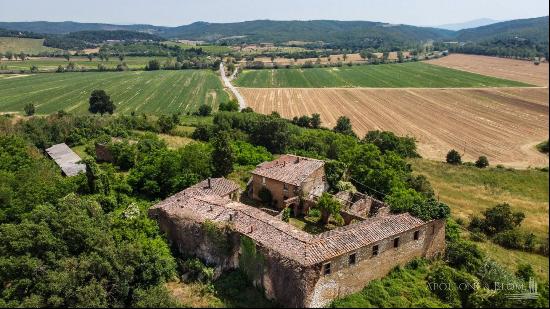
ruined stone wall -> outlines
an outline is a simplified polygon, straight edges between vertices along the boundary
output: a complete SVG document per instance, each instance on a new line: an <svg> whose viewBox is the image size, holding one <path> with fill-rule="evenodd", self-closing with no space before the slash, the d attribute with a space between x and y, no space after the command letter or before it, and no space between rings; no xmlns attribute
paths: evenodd
<svg viewBox="0 0 550 309"><path fill-rule="evenodd" d="M95 151L96 157L98 161L107 162L114 162L114 159L112 154L110 150L109 149L107 144L96 143L95 146Z"/></svg>
<svg viewBox="0 0 550 309"><path fill-rule="evenodd" d="M239 252L239 264L242 271L247 274L252 283L258 288L264 291L266 297L286 307L295 308L305 307L310 299L320 275L320 266L317 265L308 267L301 265L295 261L288 259L273 251L259 245L249 238L245 236L241 236L241 248Z"/></svg>
<svg viewBox="0 0 550 309"><path fill-rule="evenodd" d="M307 194L315 188L324 184L325 180L325 173L324 166L322 166L319 168L314 172L303 182L302 187L303 192L307 195Z"/></svg>
<svg viewBox="0 0 550 309"><path fill-rule="evenodd" d="M433 258L445 250L445 228L443 220L437 220L429 223L417 229L408 231L355 251L333 259L330 262L331 273L327 275L322 274L326 262L320 265L321 276L316 285L310 301L306 305L310 307L321 307L326 305L336 298L342 297L362 290L371 280L383 277L396 266L405 264L417 257ZM354 265L349 265L350 255L356 253L356 261ZM373 249L374 245L378 245L378 255L373 257ZM395 237L399 237L399 246L394 249L394 241ZM414 240L414 231L419 231L419 240Z"/></svg>
<svg viewBox="0 0 550 309"><path fill-rule="evenodd" d="M210 266L215 266L215 277L218 277L224 271L231 269L235 269L238 265L238 261L239 235L221 228L218 231L224 235L222 240L217 236L213 236L205 224L190 220L178 218L172 218L166 215L164 211L157 209L151 209L149 216L156 219L161 230L167 234L167 238L172 246L182 255L188 257L197 257ZM215 224L209 222L207 224Z"/></svg>

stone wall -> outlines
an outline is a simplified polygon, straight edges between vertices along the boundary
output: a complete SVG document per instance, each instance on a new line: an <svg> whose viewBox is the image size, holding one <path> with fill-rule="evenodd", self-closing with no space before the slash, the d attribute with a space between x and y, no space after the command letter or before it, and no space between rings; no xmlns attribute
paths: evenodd
<svg viewBox="0 0 550 309"><path fill-rule="evenodd" d="M351 253L329 260L331 273L327 275L322 274L316 285L310 301L305 305L309 307L321 307L326 305L334 299L348 295L362 290L371 280L383 277L395 267L399 265L404 265L417 257L434 258L445 250L445 231L444 220L436 220L425 225L418 229L408 231L363 248ZM378 255L373 257L373 249L374 245L378 245ZM350 254L355 254L355 264L350 265ZM399 246L395 249L393 240L399 236ZM419 232L419 240L414 240L415 230ZM319 267L322 273L327 261Z"/></svg>
<svg viewBox="0 0 550 309"><path fill-rule="evenodd" d="M224 239L214 239L208 229L211 225L216 225L212 222L204 223L200 223L190 219L173 218L168 216L161 209L151 209L149 215L157 220L161 231L167 234L167 238L172 246L184 257L197 257L210 266L214 266L216 279L223 272L227 270L234 269L238 266L238 261L239 235L228 230L225 230L223 226L218 226L219 232L223 234Z"/></svg>
<svg viewBox="0 0 550 309"><path fill-rule="evenodd" d="M314 188L323 185L325 181L324 176L325 176L324 167L321 167L314 172L303 182L301 188L290 184L286 184L286 189L284 183L280 181L256 175L252 175L252 198L259 200L258 194L263 187L269 189L272 194L275 204L274 204L277 209L281 209L286 206L283 204L284 200L300 195L298 194L302 191L307 194Z"/></svg>
<svg viewBox="0 0 550 309"><path fill-rule="evenodd" d="M273 197L275 204L274 204L277 209L281 209L284 205L283 202L284 200L298 195L298 188L291 185L287 185L287 189L285 191L284 183L272 179L256 175L253 175L252 184L253 195L251 196L255 199L260 200L258 195L260 191L264 186L269 189ZM263 178L265 178L265 186L263 183Z"/></svg>
<svg viewBox="0 0 550 309"><path fill-rule="evenodd" d="M295 308L306 307L309 299L313 293L316 283L320 276L320 266L316 265L307 267L302 265L295 261L286 258L274 251L257 244L245 236L241 236L246 241L241 241L241 247L239 253L239 264L242 271L247 274L252 283L258 288L264 291L266 298L273 300L286 307ZM249 248L251 243L254 248ZM244 251L251 251L252 249L253 253Z"/></svg>

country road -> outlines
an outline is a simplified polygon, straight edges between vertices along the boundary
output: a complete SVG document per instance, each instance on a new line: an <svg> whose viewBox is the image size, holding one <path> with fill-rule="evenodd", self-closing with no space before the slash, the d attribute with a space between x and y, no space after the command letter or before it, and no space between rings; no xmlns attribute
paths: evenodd
<svg viewBox="0 0 550 309"><path fill-rule="evenodd" d="M231 81L235 76L237 69L231 77L231 79L226 76L224 66L222 61L220 64L220 74L225 86L225 87L229 88L237 100L239 104L239 109L241 110L247 107L244 97L239 93L238 89L233 86L231 82Z"/></svg>

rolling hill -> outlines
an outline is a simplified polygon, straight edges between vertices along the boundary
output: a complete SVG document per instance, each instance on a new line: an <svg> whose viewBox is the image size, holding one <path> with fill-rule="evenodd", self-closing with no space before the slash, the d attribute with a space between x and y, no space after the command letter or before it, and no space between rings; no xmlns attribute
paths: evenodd
<svg viewBox="0 0 550 309"><path fill-rule="evenodd" d="M464 42L487 42L498 39L507 38L519 38L534 42L548 44L548 16L543 17L508 21L484 26L456 31L436 28L365 21L336 21L332 20L288 21L260 20L231 23L217 23L197 22L187 25L176 27L164 27L149 25L122 25L91 23L63 22L0 22L0 28L18 31L25 31L26 35L40 33L47 35L62 35L70 37L75 32L82 34L91 31L95 37L109 37L101 32L113 31L127 34L131 32L147 34L152 38L161 37L171 39L181 39L198 40L211 42L244 43L254 43L263 42L282 43L291 41L312 42L322 42L330 47L359 48L374 47L394 48L431 40L436 41L450 40Z"/></svg>
<svg viewBox="0 0 550 309"><path fill-rule="evenodd" d="M506 37L516 37L538 42L544 41L548 42L549 28L549 16L539 17L540 18L522 19L502 22L470 29L466 29L456 32L456 39L463 42L470 41L478 42L483 41Z"/></svg>

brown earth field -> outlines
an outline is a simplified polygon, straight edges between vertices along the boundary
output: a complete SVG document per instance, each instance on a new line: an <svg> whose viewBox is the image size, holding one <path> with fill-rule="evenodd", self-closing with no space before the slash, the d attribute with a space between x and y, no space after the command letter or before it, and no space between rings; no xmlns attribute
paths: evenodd
<svg viewBox="0 0 550 309"><path fill-rule="evenodd" d="M534 85L547 87L549 84L549 66L548 62L541 63L537 65L530 61L486 56L458 54L453 54L444 57L427 61L429 63L449 68L461 70L496 77L523 82Z"/></svg>
<svg viewBox="0 0 550 309"><path fill-rule="evenodd" d="M294 88L261 89L253 88L238 88L248 105L258 112L266 114L276 111L286 118L317 113L321 114L323 126L333 128L338 117L344 115L351 119L355 131L360 136L371 130L382 130L391 131L402 136L412 136L417 139L419 152L423 157L440 161L445 159L446 153L453 148L463 154L463 160L473 161L482 155L486 155L492 165L499 164L517 168L526 168L530 166L548 166L548 156L540 153L536 150L535 145L549 138L549 119L548 88L493 88L429 89L405 88L395 89L353 88L349 89L335 88L312 89Z"/></svg>

